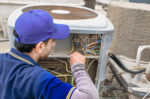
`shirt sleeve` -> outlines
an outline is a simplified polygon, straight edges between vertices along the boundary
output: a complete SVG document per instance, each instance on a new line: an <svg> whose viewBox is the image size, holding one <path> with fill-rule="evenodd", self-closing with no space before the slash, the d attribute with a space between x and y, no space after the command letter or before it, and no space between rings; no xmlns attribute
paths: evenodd
<svg viewBox="0 0 150 99"><path fill-rule="evenodd" d="M38 86L38 94L39 92L38 97L38 99L70 99L70 98L72 94L75 89L75 88L70 85L71 84L65 83L61 81L56 77L50 74L49 72L45 71L43 72L39 75L37 82L38 84L37 88Z"/></svg>
<svg viewBox="0 0 150 99"><path fill-rule="evenodd" d="M94 84L90 78L88 74L85 69L85 66L83 64L77 63L75 64L73 64L71 68L73 75L75 79L77 89L73 92L71 99L99 99L99 95L97 90Z"/></svg>

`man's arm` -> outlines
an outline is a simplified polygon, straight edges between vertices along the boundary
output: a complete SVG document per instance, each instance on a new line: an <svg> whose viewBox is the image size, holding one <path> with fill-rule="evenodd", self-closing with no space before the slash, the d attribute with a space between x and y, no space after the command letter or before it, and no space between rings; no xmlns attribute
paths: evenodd
<svg viewBox="0 0 150 99"><path fill-rule="evenodd" d="M76 84L76 88L77 88L73 93L71 99L99 99L99 95L97 90L95 86L89 76L85 69L85 66L84 66L86 59L85 61L85 57L80 54L81 53L76 52L74 53L70 56L70 63L72 72L75 79Z"/></svg>

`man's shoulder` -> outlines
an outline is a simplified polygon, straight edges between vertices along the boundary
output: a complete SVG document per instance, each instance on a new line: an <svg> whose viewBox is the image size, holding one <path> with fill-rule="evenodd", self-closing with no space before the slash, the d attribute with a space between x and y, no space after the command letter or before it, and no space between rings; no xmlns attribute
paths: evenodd
<svg viewBox="0 0 150 99"><path fill-rule="evenodd" d="M21 76L21 81L31 81L31 84L33 84L33 83L37 85L40 85L42 82L43 80L44 82L49 79L53 79L56 77L52 75L49 73L49 72L38 66L25 65L23 66L18 69L16 74L14 75L18 75L15 77L18 79L20 79Z"/></svg>
<svg viewBox="0 0 150 99"><path fill-rule="evenodd" d="M7 55L9 53L0 53L0 57L3 57Z"/></svg>
<svg viewBox="0 0 150 99"><path fill-rule="evenodd" d="M55 77L53 75L44 69L39 66L34 66L36 65L32 66L29 65L25 67L27 68L24 70L25 73L30 74L32 74L30 75L34 77L35 76L36 78L40 77L38 78L47 77L49 78L50 77Z"/></svg>
<svg viewBox="0 0 150 99"><path fill-rule="evenodd" d="M8 53L0 53L0 62L4 61L5 57L7 57Z"/></svg>
<svg viewBox="0 0 150 99"><path fill-rule="evenodd" d="M34 74L38 74L37 73L39 74L44 72L48 72L39 66L37 65L24 64L24 66L23 66L25 69L23 71ZM22 65L23 65L23 64L22 63Z"/></svg>

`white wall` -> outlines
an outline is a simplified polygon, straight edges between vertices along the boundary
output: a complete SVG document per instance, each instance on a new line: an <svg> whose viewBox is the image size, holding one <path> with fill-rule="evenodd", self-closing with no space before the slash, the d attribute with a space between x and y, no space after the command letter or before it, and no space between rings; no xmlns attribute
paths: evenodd
<svg viewBox="0 0 150 99"><path fill-rule="evenodd" d="M8 4L4 3L0 3L0 19L7 18L8 18L8 17L13 11L22 6L27 5L25 4L12 4L6 3Z"/></svg>

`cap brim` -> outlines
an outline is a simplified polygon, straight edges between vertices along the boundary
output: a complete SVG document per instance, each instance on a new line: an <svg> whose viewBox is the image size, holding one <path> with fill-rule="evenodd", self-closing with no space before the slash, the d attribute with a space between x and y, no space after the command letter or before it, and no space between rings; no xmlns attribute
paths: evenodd
<svg viewBox="0 0 150 99"><path fill-rule="evenodd" d="M68 26L69 25L59 24L55 24L55 28L56 27L54 32L51 34L51 38L53 39L62 40L60 39L65 39L69 36L70 32L70 30Z"/></svg>

